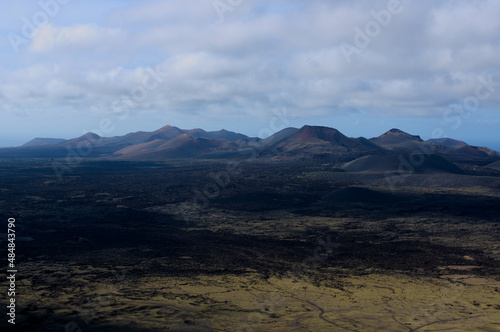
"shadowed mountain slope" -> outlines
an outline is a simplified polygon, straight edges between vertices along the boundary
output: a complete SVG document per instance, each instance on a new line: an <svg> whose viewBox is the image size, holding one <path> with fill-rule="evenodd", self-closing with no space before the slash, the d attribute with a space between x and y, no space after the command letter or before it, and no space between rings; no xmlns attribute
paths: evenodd
<svg viewBox="0 0 500 332"><path fill-rule="evenodd" d="M281 138L278 143L273 145L267 150L262 153L261 156L282 159L296 158L305 159L345 160L368 153L374 153L381 152L382 149L372 144L366 140L349 138L344 135L339 131L333 128L314 126L305 126L298 130L286 129L286 132L275 134L276 138Z"/></svg>
<svg viewBox="0 0 500 332"><path fill-rule="evenodd" d="M500 171L500 160L497 161L492 163L485 166L485 167L495 169Z"/></svg>
<svg viewBox="0 0 500 332"><path fill-rule="evenodd" d="M385 149L397 152L412 152L429 153L444 149L439 147L441 146L435 144L423 141L419 136L415 135L411 135L398 129L392 129L387 132L383 134L378 137L370 139L370 141Z"/></svg>
<svg viewBox="0 0 500 332"><path fill-rule="evenodd" d="M423 141L419 136L406 133L398 129L392 129L380 136L372 139L347 137L336 129L322 126L305 126L301 128L286 128L265 139L248 137L242 134L223 130L208 132L200 128L187 130L168 125L152 132L138 131L121 136L103 137L93 133L88 133L80 137L64 141L53 139L34 139L22 147L0 149L0 158L105 158L136 159L201 158L255 158L285 160L347 162L367 155L413 154L437 154L444 157L449 161L483 166L500 159L500 153L484 147L471 146L461 141L446 139ZM373 170L388 169L387 164L394 164L395 161L388 161L391 157L372 162ZM432 157L427 159L438 164L424 166L429 168L445 170L451 168ZM395 169L392 165L389 169Z"/></svg>
<svg viewBox="0 0 500 332"><path fill-rule="evenodd" d="M343 169L349 172L406 172L431 173L440 172L461 174L465 172L454 164L448 161L444 158L436 154L393 154L389 155L371 155L362 157L347 163L343 167Z"/></svg>
<svg viewBox="0 0 500 332"><path fill-rule="evenodd" d="M150 159L148 160L171 158L178 158L197 157L209 155L212 153L236 150L237 147L236 143L225 140L216 140L201 138L194 138L185 133L169 140L161 139L157 139L150 142L129 146L113 153L121 159Z"/></svg>
<svg viewBox="0 0 500 332"><path fill-rule="evenodd" d="M192 137L196 138L215 139L220 139L232 141L235 141L239 139L243 139L247 138L247 136L242 134L231 132L224 129L223 129L219 131L208 132L202 129L194 129L190 130L183 130L184 132Z"/></svg>
<svg viewBox="0 0 500 332"><path fill-rule="evenodd" d="M440 138L438 139L431 139L427 140L427 142L443 146L452 148L464 146L468 145L468 144L462 141L448 138Z"/></svg>
<svg viewBox="0 0 500 332"><path fill-rule="evenodd" d="M500 158L500 154L496 151L483 147L472 146L462 141L447 138L433 139L424 142L419 136L406 133L398 129L392 129L378 137L369 140L385 149L395 152L404 153L426 153L424 154L436 153L445 156L450 160L459 162L467 160L487 160L491 158Z"/></svg>
<svg viewBox="0 0 500 332"><path fill-rule="evenodd" d="M277 144L288 138L300 130L297 128L286 128L282 130L267 138L262 141L263 145L270 146Z"/></svg>

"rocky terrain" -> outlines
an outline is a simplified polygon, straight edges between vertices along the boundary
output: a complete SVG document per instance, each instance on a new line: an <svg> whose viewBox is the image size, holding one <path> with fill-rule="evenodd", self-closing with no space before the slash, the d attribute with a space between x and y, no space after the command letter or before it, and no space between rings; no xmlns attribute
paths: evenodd
<svg viewBox="0 0 500 332"><path fill-rule="evenodd" d="M497 331L500 325L500 226L498 222L500 194L491 184L492 175L482 184L481 176L438 172L409 174L413 177L453 176L474 184L449 188L418 180L412 185L367 184L354 175L373 176L378 173L352 172L333 163L311 163L256 159L251 161L240 161L236 168L221 160L119 161L83 161L59 181L49 160L1 161L0 205L5 219L15 216L22 241L17 242L18 290L17 324L11 331L432 331ZM6 292L0 298L5 304Z"/></svg>

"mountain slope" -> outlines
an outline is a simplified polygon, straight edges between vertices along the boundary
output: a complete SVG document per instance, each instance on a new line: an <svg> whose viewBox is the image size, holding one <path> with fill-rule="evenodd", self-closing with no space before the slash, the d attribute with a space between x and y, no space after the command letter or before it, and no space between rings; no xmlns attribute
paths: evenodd
<svg viewBox="0 0 500 332"><path fill-rule="evenodd" d="M208 132L202 129L193 129L191 130L183 130L183 132L189 135L194 138L218 139L222 139L231 141L235 141L239 139L242 139L249 138L245 135L228 131L224 129L217 131Z"/></svg>
<svg viewBox="0 0 500 332"><path fill-rule="evenodd" d="M448 138L441 138L437 139L431 139L427 140L427 142L443 146L447 147L451 147L454 148L468 145L468 144L462 141Z"/></svg>
<svg viewBox="0 0 500 332"><path fill-rule="evenodd" d="M284 140L288 138L299 130L298 128L286 128L278 132L263 140L262 139L262 144L266 146L271 146L279 143Z"/></svg>
<svg viewBox="0 0 500 332"><path fill-rule="evenodd" d="M442 138L440 139L433 139L426 141L432 143L437 144L442 147L445 147L445 149L441 149L441 154L446 155L451 159L459 160L465 158L469 158L484 159L500 157L500 153L485 147L472 146L462 141L452 139L448 138Z"/></svg>
<svg viewBox="0 0 500 332"><path fill-rule="evenodd" d="M462 146L454 149L452 152L455 154L465 155L488 158L489 157L500 157L500 153L498 152L485 147L480 147L468 145L464 146Z"/></svg>
<svg viewBox="0 0 500 332"><path fill-rule="evenodd" d="M179 128L167 125L155 131L151 132L140 131L127 134L123 136L117 136L103 139L100 145L105 146L116 146L117 148L121 148L126 146L150 142L159 139L171 139L183 134L185 133Z"/></svg>
<svg viewBox="0 0 500 332"><path fill-rule="evenodd" d="M279 134L280 141L276 144L271 145L268 149L263 152L260 156L281 159L297 158L302 159L316 159L339 160L349 159L370 152L374 154L382 150L378 147L373 145L362 140L349 138L344 135L339 131L333 128L314 126L305 126L298 130L289 129L285 132Z"/></svg>
<svg viewBox="0 0 500 332"><path fill-rule="evenodd" d="M229 152L237 149L236 143L225 140L216 140L200 138L194 138L185 133L169 140L163 139L157 139L153 141L134 145L126 147L113 154L121 159L147 159L184 158L192 158L206 156L215 153Z"/></svg>
<svg viewBox="0 0 500 332"><path fill-rule="evenodd" d="M423 141L420 137L416 135L412 135L398 129L392 129L387 132L383 134L378 137L370 139L370 141L385 149L396 152L412 152L429 153L437 151L444 149L444 147L440 147L439 145L428 142Z"/></svg>
<svg viewBox="0 0 500 332"><path fill-rule="evenodd" d="M77 138L71 139L57 145L64 146L69 146L74 147L83 146L96 145L100 143L104 138L94 133L89 132Z"/></svg>
<svg viewBox="0 0 500 332"><path fill-rule="evenodd" d="M413 141L422 142L423 140L417 135L412 135L398 129L393 128L380 136L372 139L375 143L382 145L390 145L399 144L403 142L409 141Z"/></svg>
<svg viewBox="0 0 500 332"><path fill-rule="evenodd" d="M485 166L485 167L495 169L500 171L500 160L497 161L492 163Z"/></svg>
<svg viewBox="0 0 500 332"><path fill-rule="evenodd" d="M362 157L347 163L342 168L349 172L371 172L375 173L382 172L407 172L430 173L440 172L462 174L465 172L454 164L448 161L444 158L436 154L392 154L388 155L371 155Z"/></svg>
<svg viewBox="0 0 500 332"><path fill-rule="evenodd" d="M168 125L151 132L139 131L120 136L104 137L91 133L69 140L35 139L21 147L0 149L0 158L90 158L151 159L181 158L265 158L287 160L345 162L369 155L380 155L399 154L403 155L428 154L437 154L453 162L483 166L500 159L500 153L484 147L471 146L461 141L446 139L424 141L418 136L409 134L397 129L392 129L380 136L370 139L362 138L350 138L333 128L318 126L305 126L301 128L286 128L266 139L253 138L225 130L209 132L202 129L193 129L185 130ZM387 169L388 159L373 160L375 169ZM442 170L450 170L446 164ZM388 169L394 169L393 165Z"/></svg>
<svg viewBox="0 0 500 332"><path fill-rule="evenodd" d="M45 138L34 138L34 139L22 145L22 147L33 147L49 145L54 145L62 143L66 141L65 139Z"/></svg>

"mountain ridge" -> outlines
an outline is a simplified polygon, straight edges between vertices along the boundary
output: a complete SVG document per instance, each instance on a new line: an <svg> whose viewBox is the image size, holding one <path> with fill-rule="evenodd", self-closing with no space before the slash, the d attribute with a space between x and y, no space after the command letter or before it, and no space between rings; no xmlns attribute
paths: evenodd
<svg viewBox="0 0 500 332"><path fill-rule="evenodd" d="M483 160L485 165L500 160L500 153L485 147L478 147L466 144L465 142L451 139L434 139L423 141L420 136L407 133L399 129L393 128L377 137L369 138L360 137L354 138L348 137L338 130L330 127L306 125L300 128L286 128L265 139L248 136L223 129L218 131L206 131L200 128L190 129L181 129L170 124L150 132L142 131L132 132L121 136L101 137L94 133L89 133L73 139L60 141L49 139L43 139L55 144L35 145L27 145L16 148L0 148L0 158L60 158L73 149L87 148L91 153L82 157L95 158L124 159L212 158L243 158L249 153L255 157L279 160L322 160L334 162L348 162L364 156L371 155L408 154L414 153L437 154L454 161Z"/></svg>
<svg viewBox="0 0 500 332"><path fill-rule="evenodd" d="M53 145L62 143L66 141L66 139L52 138L41 138L37 137L22 145L21 147L31 147L49 145Z"/></svg>

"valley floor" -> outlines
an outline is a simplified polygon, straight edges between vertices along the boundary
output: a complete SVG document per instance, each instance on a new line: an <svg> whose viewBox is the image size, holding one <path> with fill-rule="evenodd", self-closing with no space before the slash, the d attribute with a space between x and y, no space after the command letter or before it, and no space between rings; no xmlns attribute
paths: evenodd
<svg viewBox="0 0 500 332"><path fill-rule="evenodd" d="M0 327L7 331L458 331L500 331L500 193L493 187L481 186L482 179L472 188L421 186L391 188L342 178L318 176L332 171L332 165L294 165L266 163L247 163L237 174L221 177L227 165L220 162L89 162L81 165L59 183L48 162L34 161L30 163L1 163L0 206L5 218L15 217L21 241L17 242L17 319L15 327L1 320ZM7 257L6 242L2 241L1 252ZM5 291L0 296L3 306L8 299Z"/></svg>

